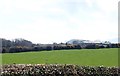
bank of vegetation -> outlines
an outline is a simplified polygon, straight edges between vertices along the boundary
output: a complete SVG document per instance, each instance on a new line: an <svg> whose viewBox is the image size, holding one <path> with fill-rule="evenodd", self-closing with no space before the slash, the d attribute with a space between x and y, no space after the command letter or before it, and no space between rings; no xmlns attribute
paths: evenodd
<svg viewBox="0 0 120 76"><path fill-rule="evenodd" d="M60 43L46 44L35 44L30 41L23 39L17 39L11 40L1 39L2 43L2 51L0 52L5 53L12 53L21 52L36 51L42 51L46 50L44 51L48 50L46 51L57 50L61 50L76 49L92 49L107 48L119 48L120 46L120 44L114 43L105 43L107 42L103 43L78 43L77 41L73 41L73 43L69 43L65 42L66 43Z"/></svg>

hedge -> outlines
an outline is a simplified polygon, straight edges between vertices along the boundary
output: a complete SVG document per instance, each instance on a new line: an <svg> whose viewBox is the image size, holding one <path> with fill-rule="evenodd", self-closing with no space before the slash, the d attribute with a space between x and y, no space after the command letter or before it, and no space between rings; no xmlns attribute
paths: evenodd
<svg viewBox="0 0 120 76"><path fill-rule="evenodd" d="M52 64L48 64L50 65L44 64L12 64L10 65L1 65L0 72L1 70L1 74L0 76L118 76L119 73L120 75L120 68L118 67L110 67L98 66L94 67L90 66L86 66L72 65L68 64L70 65Z"/></svg>

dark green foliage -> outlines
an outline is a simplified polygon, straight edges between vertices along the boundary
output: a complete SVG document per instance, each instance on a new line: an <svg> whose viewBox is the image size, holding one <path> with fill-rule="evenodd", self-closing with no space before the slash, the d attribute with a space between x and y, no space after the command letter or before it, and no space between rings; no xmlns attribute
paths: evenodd
<svg viewBox="0 0 120 76"><path fill-rule="evenodd" d="M2 39L2 53L11 53L22 52L26 52L34 50L35 51L40 51L49 50L47 51L56 50L62 50L77 49L92 49L107 48L119 48L120 46L120 44L113 44L109 43L108 45L108 42L102 43L82 43L82 44L78 41L74 41L73 44L66 43L62 43L56 44L58 43L48 44L34 44L30 41L23 39L16 39L12 41L4 39Z"/></svg>

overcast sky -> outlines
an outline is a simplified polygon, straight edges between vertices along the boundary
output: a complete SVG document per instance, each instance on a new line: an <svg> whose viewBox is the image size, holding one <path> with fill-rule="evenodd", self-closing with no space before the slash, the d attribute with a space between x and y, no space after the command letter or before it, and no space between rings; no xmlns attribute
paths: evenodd
<svg viewBox="0 0 120 76"><path fill-rule="evenodd" d="M118 1L120 0L1 0L0 3L0 38L12 39L17 38L23 38L31 41L35 43L44 43L63 42L67 41L71 39L78 39L97 40L102 40L100 41L109 40L114 41L114 39L117 39L118 35Z"/></svg>

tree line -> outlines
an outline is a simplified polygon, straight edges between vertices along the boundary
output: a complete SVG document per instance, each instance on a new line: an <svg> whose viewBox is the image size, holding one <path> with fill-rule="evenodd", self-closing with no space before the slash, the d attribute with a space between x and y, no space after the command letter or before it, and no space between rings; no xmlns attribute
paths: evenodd
<svg viewBox="0 0 120 76"><path fill-rule="evenodd" d="M46 44L35 44L28 40L23 39L21 38L12 40L2 39L4 38L0 39L2 43L2 48L1 53L12 53L21 52L36 51L45 51L43 50L47 51L56 50L60 50L75 49L92 49L107 48L119 48L120 46L120 44L115 43L117 44L110 43L112 44L97 43L85 43L81 45L82 44L75 44L61 43Z"/></svg>

